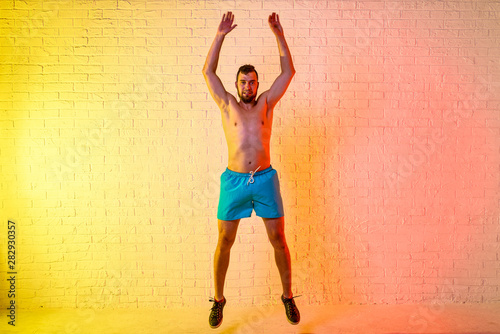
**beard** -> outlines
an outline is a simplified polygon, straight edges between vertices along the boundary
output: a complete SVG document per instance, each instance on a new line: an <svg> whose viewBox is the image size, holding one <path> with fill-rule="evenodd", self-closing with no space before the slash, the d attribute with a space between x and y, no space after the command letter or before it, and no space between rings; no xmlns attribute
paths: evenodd
<svg viewBox="0 0 500 334"><path fill-rule="evenodd" d="M246 95L239 92L238 91L238 95L240 99L243 103L250 103L254 101L256 97L256 93L251 95Z"/></svg>

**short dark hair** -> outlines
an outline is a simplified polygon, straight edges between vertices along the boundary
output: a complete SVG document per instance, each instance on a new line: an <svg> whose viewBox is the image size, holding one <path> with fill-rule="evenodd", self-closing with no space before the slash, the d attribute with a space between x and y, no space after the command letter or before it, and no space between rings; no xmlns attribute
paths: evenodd
<svg viewBox="0 0 500 334"><path fill-rule="evenodd" d="M238 71L236 77L236 81L238 81L238 77L240 73L245 74L252 73L250 72L255 72L258 81L258 74L253 65L246 64L246 65L241 66Z"/></svg>

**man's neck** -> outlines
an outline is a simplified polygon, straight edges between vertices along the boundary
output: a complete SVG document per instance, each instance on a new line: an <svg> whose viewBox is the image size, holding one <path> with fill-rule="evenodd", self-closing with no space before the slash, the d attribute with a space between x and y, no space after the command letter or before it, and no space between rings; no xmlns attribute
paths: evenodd
<svg viewBox="0 0 500 334"><path fill-rule="evenodd" d="M246 103L240 100L239 103L240 107L246 110L250 110L251 109L256 105L257 101L255 99L248 103Z"/></svg>

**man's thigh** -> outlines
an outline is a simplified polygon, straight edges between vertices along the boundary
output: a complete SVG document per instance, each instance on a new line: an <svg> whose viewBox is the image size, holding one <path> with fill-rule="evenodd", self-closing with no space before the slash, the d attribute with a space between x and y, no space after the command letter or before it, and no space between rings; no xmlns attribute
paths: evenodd
<svg viewBox="0 0 500 334"><path fill-rule="evenodd" d="M219 218L218 222L219 236L222 236L230 240L232 240L235 238L237 231L239 225L240 219L234 220L220 220Z"/></svg>
<svg viewBox="0 0 500 334"><path fill-rule="evenodd" d="M284 238L284 216L276 218L262 218L264 222L266 229L268 235L271 240L278 238Z"/></svg>
<svg viewBox="0 0 500 334"><path fill-rule="evenodd" d="M284 212L283 203L280 191L280 187L277 173L274 169L272 172L259 176L259 180L255 182L255 188L253 192L253 205L257 216L268 218L274 218L283 216Z"/></svg>

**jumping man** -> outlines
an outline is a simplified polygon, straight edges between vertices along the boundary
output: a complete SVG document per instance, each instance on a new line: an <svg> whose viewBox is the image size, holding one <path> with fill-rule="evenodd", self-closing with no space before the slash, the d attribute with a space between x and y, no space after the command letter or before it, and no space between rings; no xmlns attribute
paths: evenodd
<svg viewBox="0 0 500 334"><path fill-rule="evenodd" d="M269 90L264 92L257 98L258 74L252 65L244 65L238 69L235 85L238 93L239 101L231 94L227 92L216 73L221 47L226 35L236 27L233 23L234 15L230 12L224 14L209 52L203 69L203 73L211 95L221 110L222 122L228 148L228 167L221 176L221 186L217 217L218 221L219 237L214 259L215 297L210 301L214 302L209 319L210 326L217 329L223 320L223 308L226 303L223 292L225 279L230 257L230 251L235 239L240 219L251 216L252 210L263 219L269 239L274 249L276 263L280 274L283 290L281 299L284 304L288 321L293 324L299 324L300 314L294 302L291 287L291 267L290 256L284 233L284 213L277 172L270 164L270 141L274 108L287 89L295 73L290 52L284 37L283 29L279 20L279 16L274 13L268 19L269 25L277 40L280 55L281 73L274 82Z"/></svg>

